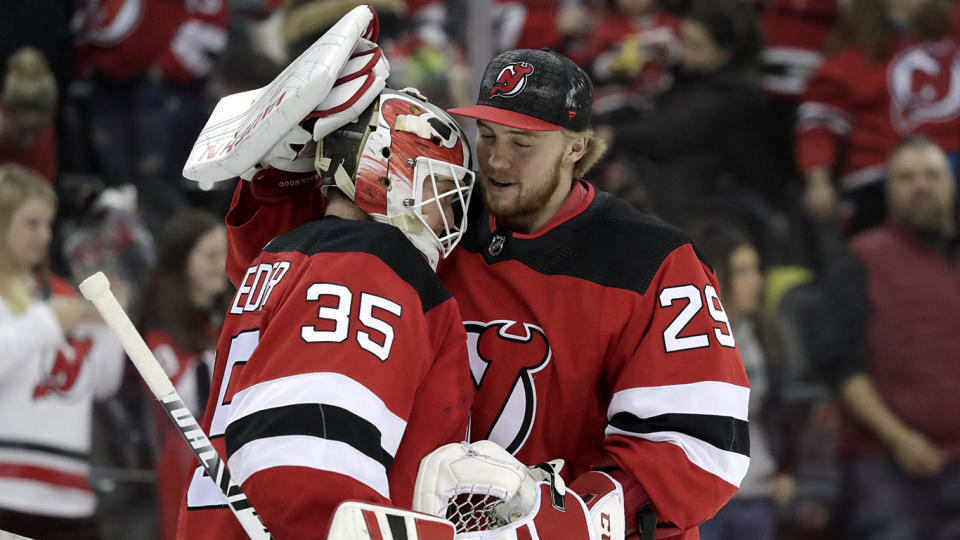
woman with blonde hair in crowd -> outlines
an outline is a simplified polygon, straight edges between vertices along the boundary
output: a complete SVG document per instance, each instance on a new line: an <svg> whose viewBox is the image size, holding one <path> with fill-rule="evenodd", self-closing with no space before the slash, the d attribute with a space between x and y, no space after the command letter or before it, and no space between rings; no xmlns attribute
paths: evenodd
<svg viewBox="0 0 960 540"><path fill-rule="evenodd" d="M196 417L201 417L208 397L217 338L232 291L225 270L227 244L224 220L206 211L193 209L180 212L165 223L157 242L157 265L145 289L141 303L141 326L147 343ZM154 407L159 449L156 457L157 493L161 539L175 538L178 511L183 491L195 462L192 452L183 442L181 435L160 407ZM155 402L148 394L145 399Z"/></svg>
<svg viewBox="0 0 960 540"><path fill-rule="evenodd" d="M36 170L51 183L56 173L57 157L53 119L57 104L57 88L55 79L42 53L33 47L25 46L15 51L8 61L0 95L0 163L16 162Z"/></svg>
<svg viewBox="0 0 960 540"><path fill-rule="evenodd" d="M47 255L57 200L50 185L38 174L17 164L0 164L0 361L0 529L33 538L88 539L100 537L95 516L96 499L87 481L90 470L91 416L93 400L111 394L119 384L124 361L119 342L102 323L92 305L77 297L71 284L52 275L47 268Z"/></svg>

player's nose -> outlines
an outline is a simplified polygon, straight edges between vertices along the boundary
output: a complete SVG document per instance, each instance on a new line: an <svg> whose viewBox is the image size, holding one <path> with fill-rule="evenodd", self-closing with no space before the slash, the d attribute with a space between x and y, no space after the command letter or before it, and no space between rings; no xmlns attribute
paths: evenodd
<svg viewBox="0 0 960 540"><path fill-rule="evenodd" d="M490 168L499 169L509 169L512 163L506 150L502 144L493 143L489 146L486 158L487 163Z"/></svg>

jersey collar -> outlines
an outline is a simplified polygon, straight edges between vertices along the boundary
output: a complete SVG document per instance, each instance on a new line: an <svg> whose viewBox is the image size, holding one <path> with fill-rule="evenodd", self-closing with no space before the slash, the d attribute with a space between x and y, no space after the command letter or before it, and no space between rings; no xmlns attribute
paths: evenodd
<svg viewBox="0 0 960 540"><path fill-rule="evenodd" d="M511 237L521 239L531 239L539 237L583 212L593 201L595 197L595 191L591 183L579 178L574 184L566 199L555 215L539 228L529 234L523 234L511 231ZM488 214L488 227L491 234L498 229L496 218Z"/></svg>

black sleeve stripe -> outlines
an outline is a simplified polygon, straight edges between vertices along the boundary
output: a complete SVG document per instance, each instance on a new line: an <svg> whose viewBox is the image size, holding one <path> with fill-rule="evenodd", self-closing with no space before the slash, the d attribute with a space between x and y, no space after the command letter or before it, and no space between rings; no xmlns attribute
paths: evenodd
<svg viewBox="0 0 960 540"><path fill-rule="evenodd" d="M263 250L271 253L298 252L309 256L320 253L364 253L376 256L382 261L399 277L416 290L420 297L424 314L451 297L422 254L397 227L372 221L347 220L329 216L320 220L307 223L271 241Z"/></svg>
<svg viewBox="0 0 960 540"><path fill-rule="evenodd" d="M350 411L333 405L313 404L291 405L261 410L234 421L227 426L225 434L228 459L248 442L269 437L296 435L311 436L346 443L365 455L378 462L389 472L393 461L393 456L381 446L381 432L374 424Z"/></svg>
<svg viewBox="0 0 960 540"><path fill-rule="evenodd" d="M749 445L748 422L728 416L677 413L660 415L642 419L630 413L620 412L614 415L610 422L612 427L628 432L642 434L669 431L681 433L706 442L719 449L737 453L749 457Z"/></svg>

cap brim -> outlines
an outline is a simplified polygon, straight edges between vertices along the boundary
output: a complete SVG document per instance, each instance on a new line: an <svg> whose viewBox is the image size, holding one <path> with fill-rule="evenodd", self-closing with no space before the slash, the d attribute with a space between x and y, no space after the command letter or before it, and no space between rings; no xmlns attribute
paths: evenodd
<svg viewBox="0 0 960 540"><path fill-rule="evenodd" d="M449 113L465 117L472 118L523 130L532 131L560 131L565 128L528 115L485 105L475 105L473 106L448 109Z"/></svg>

